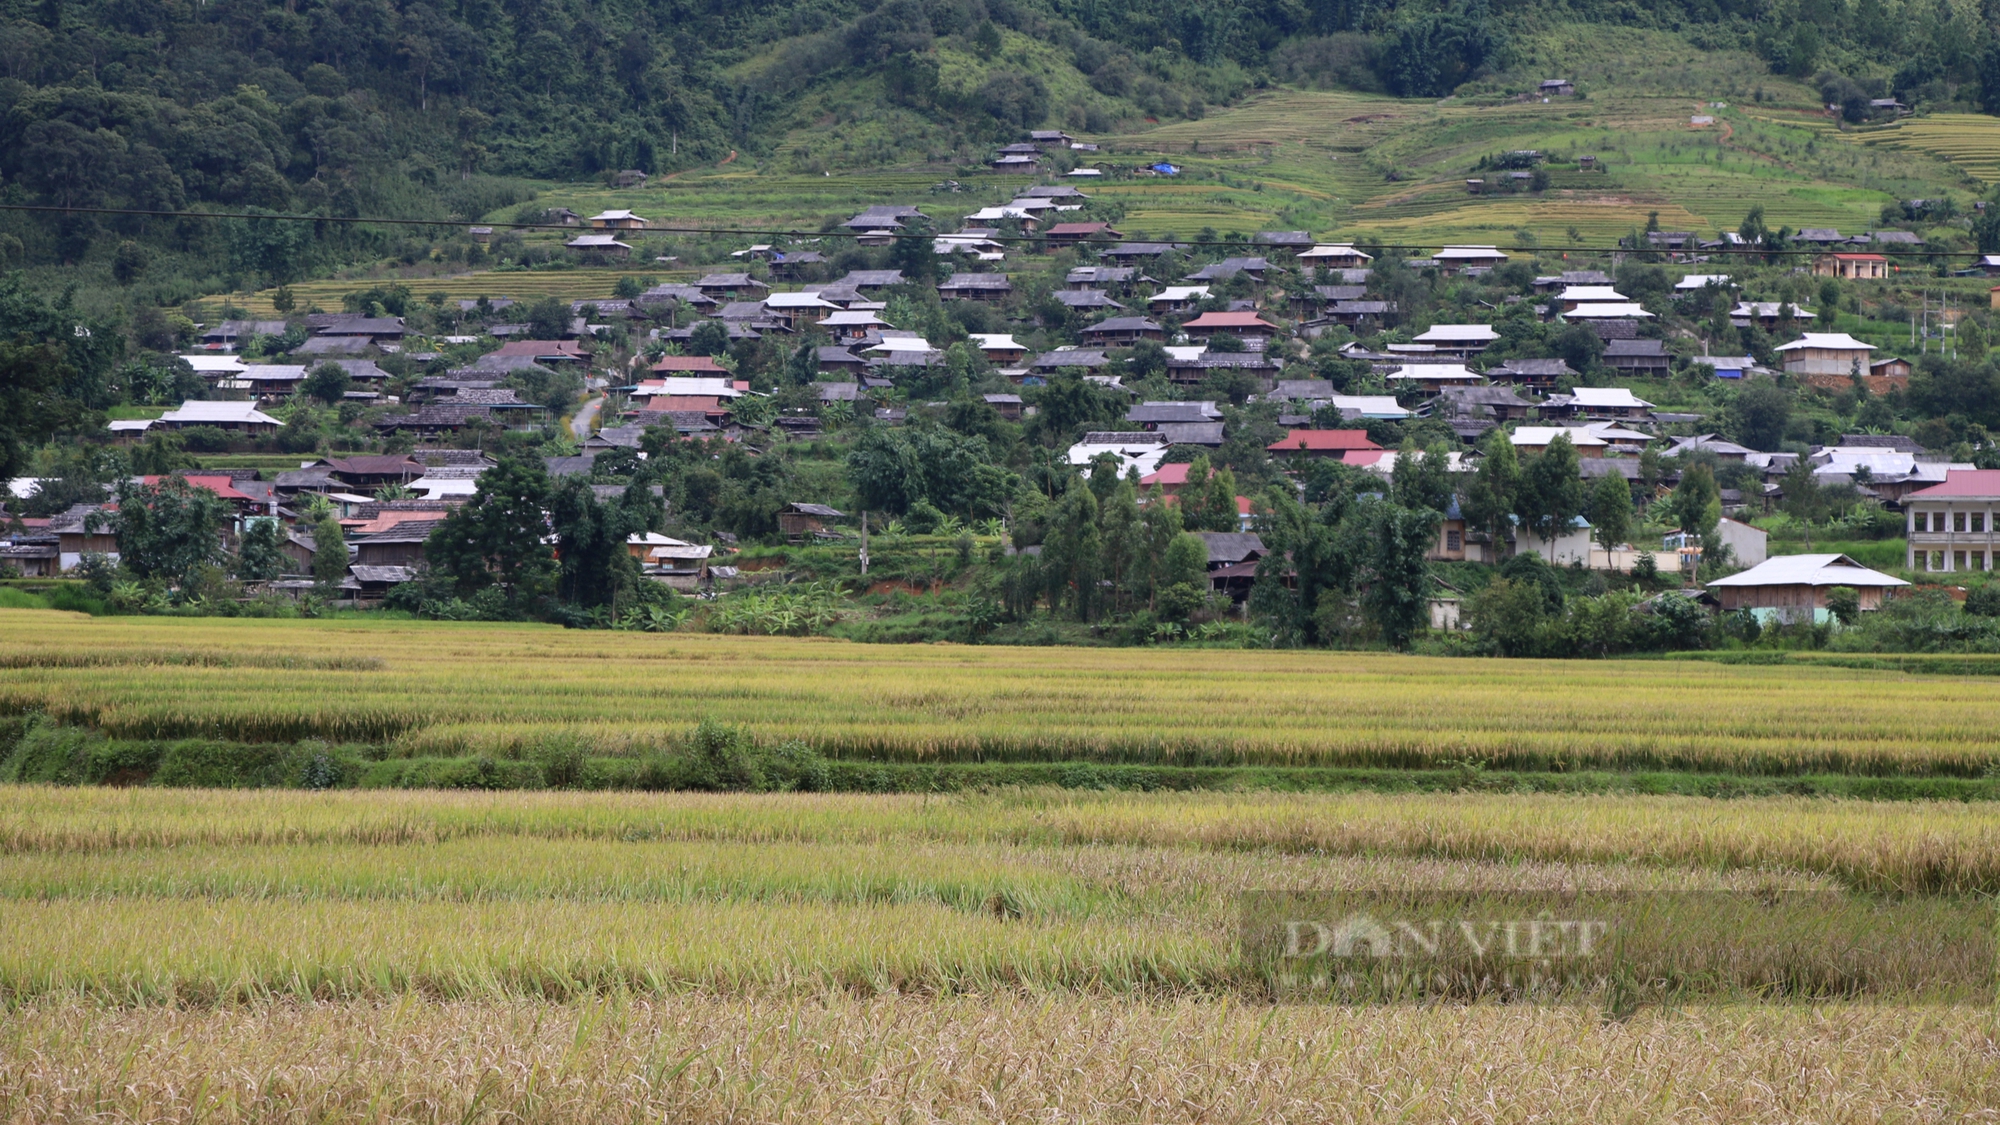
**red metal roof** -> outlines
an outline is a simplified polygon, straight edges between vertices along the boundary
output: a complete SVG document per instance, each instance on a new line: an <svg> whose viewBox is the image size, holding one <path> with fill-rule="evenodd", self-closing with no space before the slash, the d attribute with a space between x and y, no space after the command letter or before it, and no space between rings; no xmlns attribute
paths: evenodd
<svg viewBox="0 0 2000 1125"><path fill-rule="evenodd" d="M1267 451L1278 452L1299 450L1318 451L1378 450L1382 448L1372 441L1365 430L1334 429L1330 430L1293 430L1284 438L1267 446Z"/></svg>
<svg viewBox="0 0 2000 1125"><path fill-rule="evenodd" d="M1378 463L1387 451L1378 449L1368 450L1350 450L1344 453L1342 459L1343 463L1351 466L1364 468Z"/></svg>
<svg viewBox="0 0 2000 1125"><path fill-rule="evenodd" d="M1150 487L1156 484L1165 487L1183 486L1188 482L1189 463L1164 464L1155 472L1141 478L1140 483L1142 487Z"/></svg>
<svg viewBox="0 0 2000 1125"><path fill-rule="evenodd" d="M656 372L678 371L721 372L727 371L711 356L680 356L668 355L661 357L650 369Z"/></svg>
<svg viewBox="0 0 2000 1125"><path fill-rule="evenodd" d="M1232 328L1261 327L1274 330L1278 327L1262 319L1257 313L1248 311L1208 312L1186 323L1182 326L1189 329L1210 328Z"/></svg>
<svg viewBox="0 0 2000 1125"><path fill-rule="evenodd" d="M1887 262L1886 256L1877 254L1857 253L1837 253L1832 256L1837 260L1872 261Z"/></svg>
<svg viewBox="0 0 2000 1125"><path fill-rule="evenodd" d="M232 478L225 475L188 475L184 478L190 485L206 489L225 499L250 501L254 498L234 488ZM165 477L153 475L142 477L143 482L149 486L157 486Z"/></svg>
<svg viewBox="0 0 2000 1125"><path fill-rule="evenodd" d="M1945 482L1907 494L1906 499L1936 499L1962 497L2000 498L2000 470L1979 470L1949 469Z"/></svg>

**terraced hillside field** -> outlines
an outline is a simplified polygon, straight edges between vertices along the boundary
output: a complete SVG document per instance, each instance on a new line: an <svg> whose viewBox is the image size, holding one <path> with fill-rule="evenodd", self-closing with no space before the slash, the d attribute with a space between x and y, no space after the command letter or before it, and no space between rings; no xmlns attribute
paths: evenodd
<svg viewBox="0 0 2000 1125"><path fill-rule="evenodd" d="M1933 154L1949 161L1983 183L2000 182L2000 118L1969 114L1935 114L1920 118L1906 119L1889 126L1862 131L1859 138L1862 144Z"/></svg>

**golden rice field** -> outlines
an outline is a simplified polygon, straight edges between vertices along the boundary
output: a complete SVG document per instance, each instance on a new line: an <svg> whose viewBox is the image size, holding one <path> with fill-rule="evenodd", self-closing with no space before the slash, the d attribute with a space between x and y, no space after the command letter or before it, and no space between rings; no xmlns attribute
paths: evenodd
<svg viewBox="0 0 2000 1125"><path fill-rule="evenodd" d="M620 279L650 277L663 281L682 275L662 264L650 268L588 267L557 271L474 271L462 274L427 277L363 279L335 279L300 282L290 286L298 308L339 309L346 295L379 286L398 284L406 286L419 301L439 292L450 300L476 300L481 296L529 302L552 296L565 300L612 297ZM230 298L257 316L277 316L272 304L275 288Z"/></svg>
<svg viewBox="0 0 2000 1125"><path fill-rule="evenodd" d="M1919 118L1904 119L1892 126L1860 132L1857 139L1864 144L1930 153L1946 160L1987 184L2000 181L2000 119L1978 114L1932 114Z"/></svg>
<svg viewBox="0 0 2000 1125"><path fill-rule="evenodd" d="M1235 945L1240 895L1257 890L1429 889L1647 893L1855 887L1893 872L1994 871L1995 819L1965 806L1533 796L1370 797L1025 793L943 797L215 792L12 787L0 798L0 1122L920 1121L1982 1121L2000 1104L2000 1049L1990 1008L1894 1002L1730 1003L1609 1014L1590 1005L1272 1003L1246 987Z"/></svg>
<svg viewBox="0 0 2000 1125"><path fill-rule="evenodd" d="M1665 768L1779 774L1798 771L1979 776L2000 763L2000 694L1985 677L1928 677L1876 670L1641 661L1537 662L1298 652L857 645L841 641L573 631L537 626L401 622L108 618L0 609L0 713L36 710L124 738L204 737L285 742L311 738L372 743L402 755L516 754L555 733L585 739L604 755L643 754L675 743L694 722L711 717L768 739L801 738L833 756L911 761L993 760L1414 767L1469 762L1516 768Z"/></svg>

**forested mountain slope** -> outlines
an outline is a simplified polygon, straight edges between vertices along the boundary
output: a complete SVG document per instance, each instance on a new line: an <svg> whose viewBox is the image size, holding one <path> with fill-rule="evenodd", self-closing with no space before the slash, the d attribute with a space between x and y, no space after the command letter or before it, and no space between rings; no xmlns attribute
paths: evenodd
<svg viewBox="0 0 2000 1125"><path fill-rule="evenodd" d="M741 156L741 166L811 175L887 166L967 166L1032 126L1121 135L1193 123L1260 88L1281 85L1434 98L1449 94L1489 99L1531 90L1543 67L1618 52L1589 48L1614 25L1651 29L1713 54L1756 59L1865 117L1868 97L1894 95L1922 107L1981 110L2000 86L1990 11L1945 0L1676 0L1642 7L1604 2L1362 3L1346 0L831 0L431 0L5 0L0 3L0 203L154 210L245 209L456 220L491 214L529 197L536 181L578 181L629 167L660 175ZM151 221L134 217L0 213L0 267L90 264L126 284L151 269L150 303L178 305L203 291L165 278L224 269L232 276L290 280L396 251L381 228ZM1577 49L1551 55L1545 44L1575 35Z"/></svg>

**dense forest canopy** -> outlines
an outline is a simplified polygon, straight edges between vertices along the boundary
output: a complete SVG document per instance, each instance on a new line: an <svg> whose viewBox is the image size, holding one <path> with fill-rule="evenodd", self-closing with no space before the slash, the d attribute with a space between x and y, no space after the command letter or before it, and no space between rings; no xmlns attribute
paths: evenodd
<svg viewBox="0 0 2000 1125"><path fill-rule="evenodd" d="M1832 102L1861 104L1890 91L1906 99L2000 104L2000 54L1993 50L1995 11L1938 0L1678 0L1642 6L1608 0L1447 0L1443 3L1334 0L874 0L710 2L703 0L10 0L0 4L0 201L73 207L256 209L462 220L526 198L521 178L574 179L631 167L653 173L772 153L794 129L855 129L828 111L832 100L921 123L931 146L901 159L975 161L991 143L1044 124L1093 131L1192 117L1270 81L1426 97L1504 85L1522 36L1575 21L1669 28L1705 48L1752 48L1776 71L1818 80ZM0 266L106 261L124 243L121 283L157 254L228 263L231 273L281 280L381 250L368 234L267 225L263 230L74 215L0 218Z"/></svg>
<svg viewBox="0 0 2000 1125"><path fill-rule="evenodd" d="M702 2L691 0L215 0L19 0L0 6L0 98L5 107L7 181L63 203L108 195L153 206L189 202L341 206L356 174L404 159L418 184L484 171L555 178L626 166L658 171L770 142L807 86L834 78L881 77L893 98L976 133L1039 123L1070 108L999 83L979 98L938 98L939 56L957 51L988 60L1012 48L1008 34L1058 49L1099 95L1129 99L1148 81L1181 87L1177 104L1280 72L1309 82L1326 78L1341 37L1363 37L1364 66L1339 71L1350 82L1433 97L1505 61L1508 31L1558 19L1653 25L1756 46L1776 65L1806 74L1845 51L1897 53L1897 85L1975 75L1990 15L1937 0L1680 0L1664 3L1362 3L1340 0L881 0Z"/></svg>

